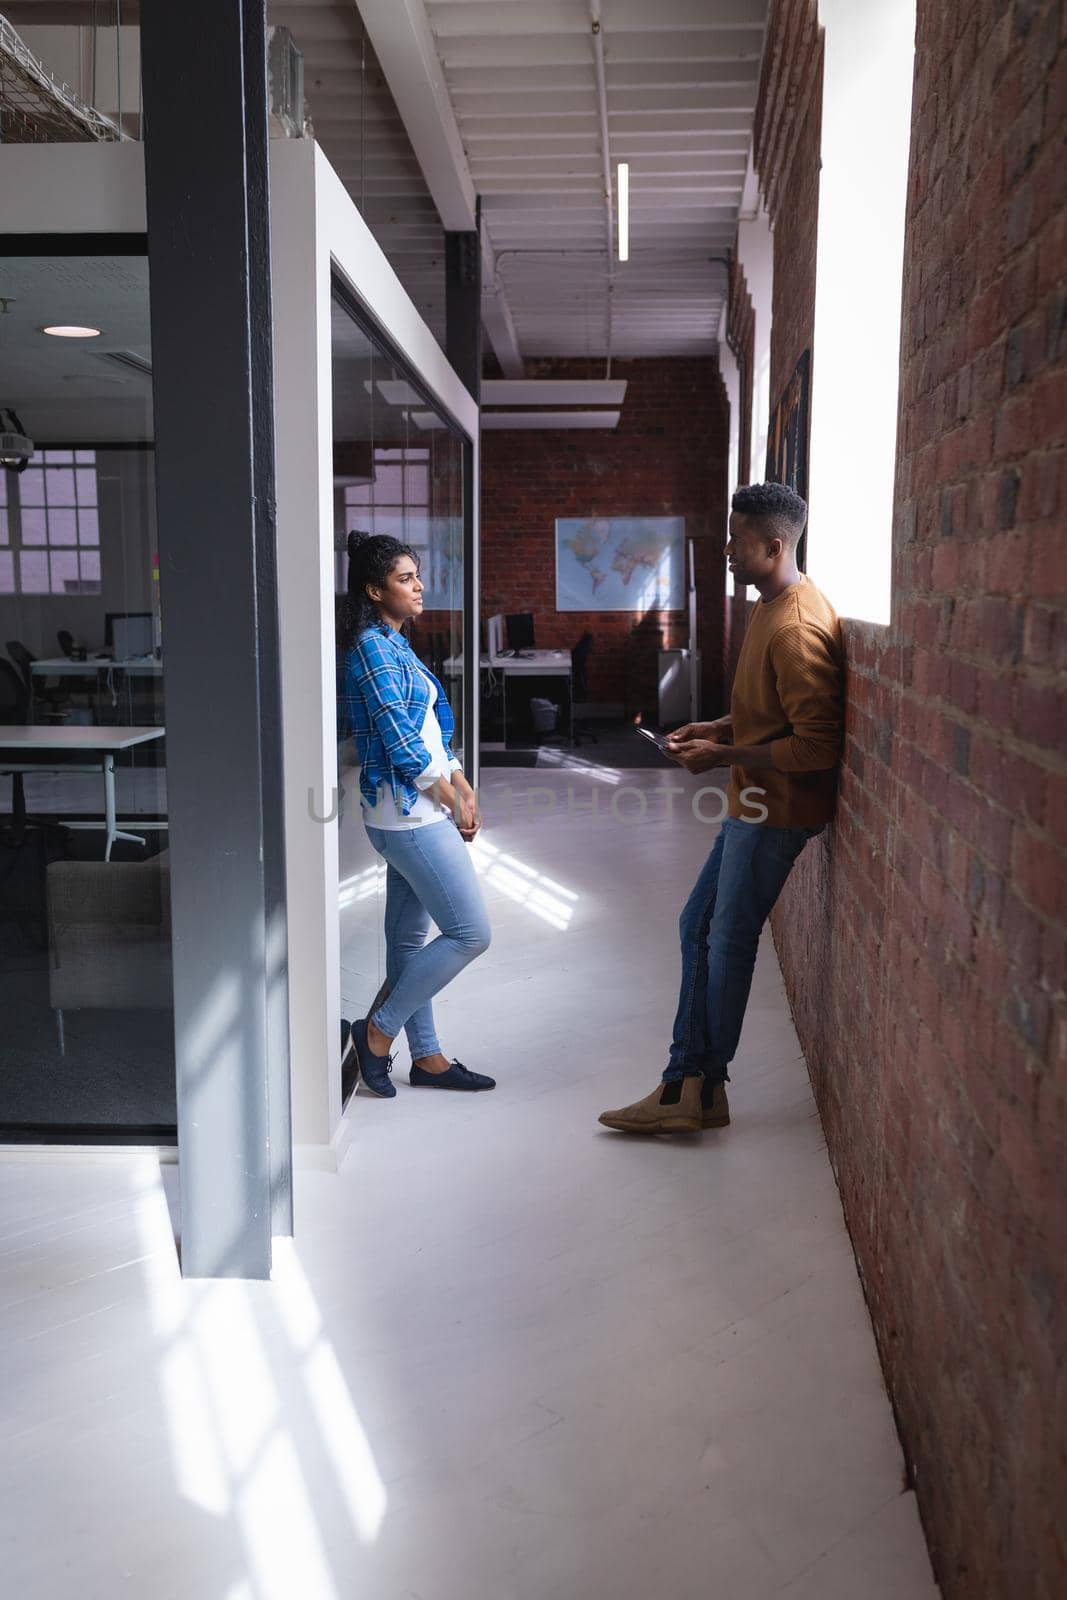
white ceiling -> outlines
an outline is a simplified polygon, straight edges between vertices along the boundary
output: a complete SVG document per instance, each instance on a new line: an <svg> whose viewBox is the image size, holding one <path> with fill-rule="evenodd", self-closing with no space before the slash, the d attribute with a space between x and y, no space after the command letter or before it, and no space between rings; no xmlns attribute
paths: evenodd
<svg viewBox="0 0 1067 1600"><path fill-rule="evenodd" d="M0 258L0 295L9 301L7 313L0 312L0 405L14 407L31 436L42 442L125 442L152 438L152 387L150 378L127 365L106 359L108 352L127 352L145 361L150 360L148 269L145 257L9 257ZM41 327L57 323L100 328L100 337L89 339L58 338L42 334Z"/></svg>
<svg viewBox="0 0 1067 1600"><path fill-rule="evenodd" d="M631 260L616 267L610 296L600 120L589 0L393 0L363 5L372 38L392 31L388 88L377 82L377 60L366 48L355 0L271 0L271 20L289 27L305 57L306 91L316 133L412 296L440 338L443 332L442 230L430 190L440 191L433 156L420 167L394 102L410 105L429 68L419 57L423 39L431 40L448 97L442 112L440 150L447 151L452 117L461 142L462 180L481 196L487 241L482 276L503 293L521 356L605 357L609 346L615 356L695 355L713 350L726 280L720 258L733 242L752 130L767 0L601 0L610 164L628 160L631 171ZM412 133L426 157L426 139Z"/></svg>
<svg viewBox="0 0 1067 1600"><path fill-rule="evenodd" d="M426 9L504 287L523 355L604 355L607 345L607 260L602 151L589 0L427 0ZM602 0L610 165L626 160L631 172L631 260L617 266L611 312L611 349L618 356L698 354L714 348L725 275L712 261L733 243L751 136L766 8L765 0Z"/></svg>

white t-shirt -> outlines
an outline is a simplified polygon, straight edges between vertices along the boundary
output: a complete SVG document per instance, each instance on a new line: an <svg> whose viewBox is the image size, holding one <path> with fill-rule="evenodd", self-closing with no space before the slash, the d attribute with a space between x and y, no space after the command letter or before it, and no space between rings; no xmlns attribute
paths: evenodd
<svg viewBox="0 0 1067 1600"><path fill-rule="evenodd" d="M437 802L430 791L434 782L460 768L461 763L448 757L436 711L438 692L436 684L416 663L429 688L431 697L423 721L420 736L430 756L429 765L413 779L420 792L409 813L405 818L393 796L388 782L379 783L376 805L372 808L362 802L365 825L387 830L411 829L433 823L452 820L451 810Z"/></svg>

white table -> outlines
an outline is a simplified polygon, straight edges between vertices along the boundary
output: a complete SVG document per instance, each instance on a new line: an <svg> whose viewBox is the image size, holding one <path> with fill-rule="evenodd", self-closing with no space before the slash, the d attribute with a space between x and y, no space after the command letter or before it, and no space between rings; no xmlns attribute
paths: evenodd
<svg viewBox="0 0 1067 1600"><path fill-rule="evenodd" d="M48 761L19 761L19 754L33 751L74 756L83 754L87 760L58 762L52 770L101 771L104 781L106 844L104 859L109 860L116 839L145 844L144 836L122 831L117 826L114 763L114 753L163 737L164 726L98 727L29 724L25 725L0 725L0 771L7 773L39 771L48 767Z"/></svg>
<svg viewBox="0 0 1067 1600"><path fill-rule="evenodd" d="M532 650L517 656L499 656L492 658L483 654L479 659L480 668L493 670L505 676L570 676L572 669L570 651ZM463 669L463 657L452 657L445 661L444 670L447 676L461 676Z"/></svg>
<svg viewBox="0 0 1067 1600"><path fill-rule="evenodd" d="M58 658L37 659L31 665L31 690L33 679L66 678L96 679L94 698L98 710L105 684L110 693L112 707L118 704L118 698L114 676L116 672L126 677L161 678L164 664L154 656L146 656L114 659L109 656L101 658L90 657L83 661L62 656Z"/></svg>
<svg viewBox="0 0 1067 1600"><path fill-rule="evenodd" d="M107 672L116 668L131 675L161 676L163 671L163 662L153 656L147 656L115 659L108 657L79 660L64 656L57 658L37 659L31 665L32 676L59 677L65 676L82 677L90 676L95 672Z"/></svg>
<svg viewBox="0 0 1067 1600"><path fill-rule="evenodd" d="M481 655L479 659L480 672L499 673L504 683L503 728L505 747L507 738L507 679L523 677L565 677L568 681L568 715L570 743L574 743L572 660L570 650L531 650L518 655L498 656ZM463 656L456 656L445 660L443 667L444 674L453 678L463 676Z"/></svg>

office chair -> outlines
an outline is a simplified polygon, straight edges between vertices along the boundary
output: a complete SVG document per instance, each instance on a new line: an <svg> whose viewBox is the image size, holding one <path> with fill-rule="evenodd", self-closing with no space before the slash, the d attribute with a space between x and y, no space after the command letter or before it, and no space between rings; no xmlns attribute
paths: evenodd
<svg viewBox="0 0 1067 1600"><path fill-rule="evenodd" d="M580 700L585 701L587 690L586 667L588 656L594 642L594 637L590 630L585 630L571 651L571 681L573 738L575 745L585 742L598 742L597 736L588 729L584 732L580 731L574 717L574 705Z"/></svg>
<svg viewBox="0 0 1067 1600"><path fill-rule="evenodd" d="M23 681L27 698L27 714L20 720L29 721L29 708L34 704L35 694L31 666L38 659L20 640L7 640L6 645L7 652ZM48 686L45 682L36 693L36 699L44 704L48 711L57 715L69 706L69 693L61 686Z"/></svg>
<svg viewBox="0 0 1067 1600"><path fill-rule="evenodd" d="M5 646L9 656L22 680L28 697L32 696L32 689L31 666L36 658L19 640L7 640Z"/></svg>
<svg viewBox="0 0 1067 1600"><path fill-rule="evenodd" d="M72 634L69 630L59 629L56 636L59 646L63 655L69 659L73 657L74 638Z"/></svg>
<svg viewBox="0 0 1067 1600"><path fill-rule="evenodd" d="M28 697L21 677L9 661L0 657L0 724L23 725L27 722ZM12 772L12 807L10 828L6 830L7 842L17 845L21 844L26 829L26 814L24 776L23 772ZM2 771L3 753L0 751L0 771Z"/></svg>

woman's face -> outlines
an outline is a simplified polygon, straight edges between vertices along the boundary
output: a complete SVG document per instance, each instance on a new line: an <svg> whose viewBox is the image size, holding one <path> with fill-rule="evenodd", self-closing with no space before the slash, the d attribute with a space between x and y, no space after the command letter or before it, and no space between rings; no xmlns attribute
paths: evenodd
<svg viewBox="0 0 1067 1600"><path fill-rule="evenodd" d="M404 622L421 614L423 607L423 587L415 561L407 555L398 557L383 585L369 585L367 591L385 619L398 628Z"/></svg>

